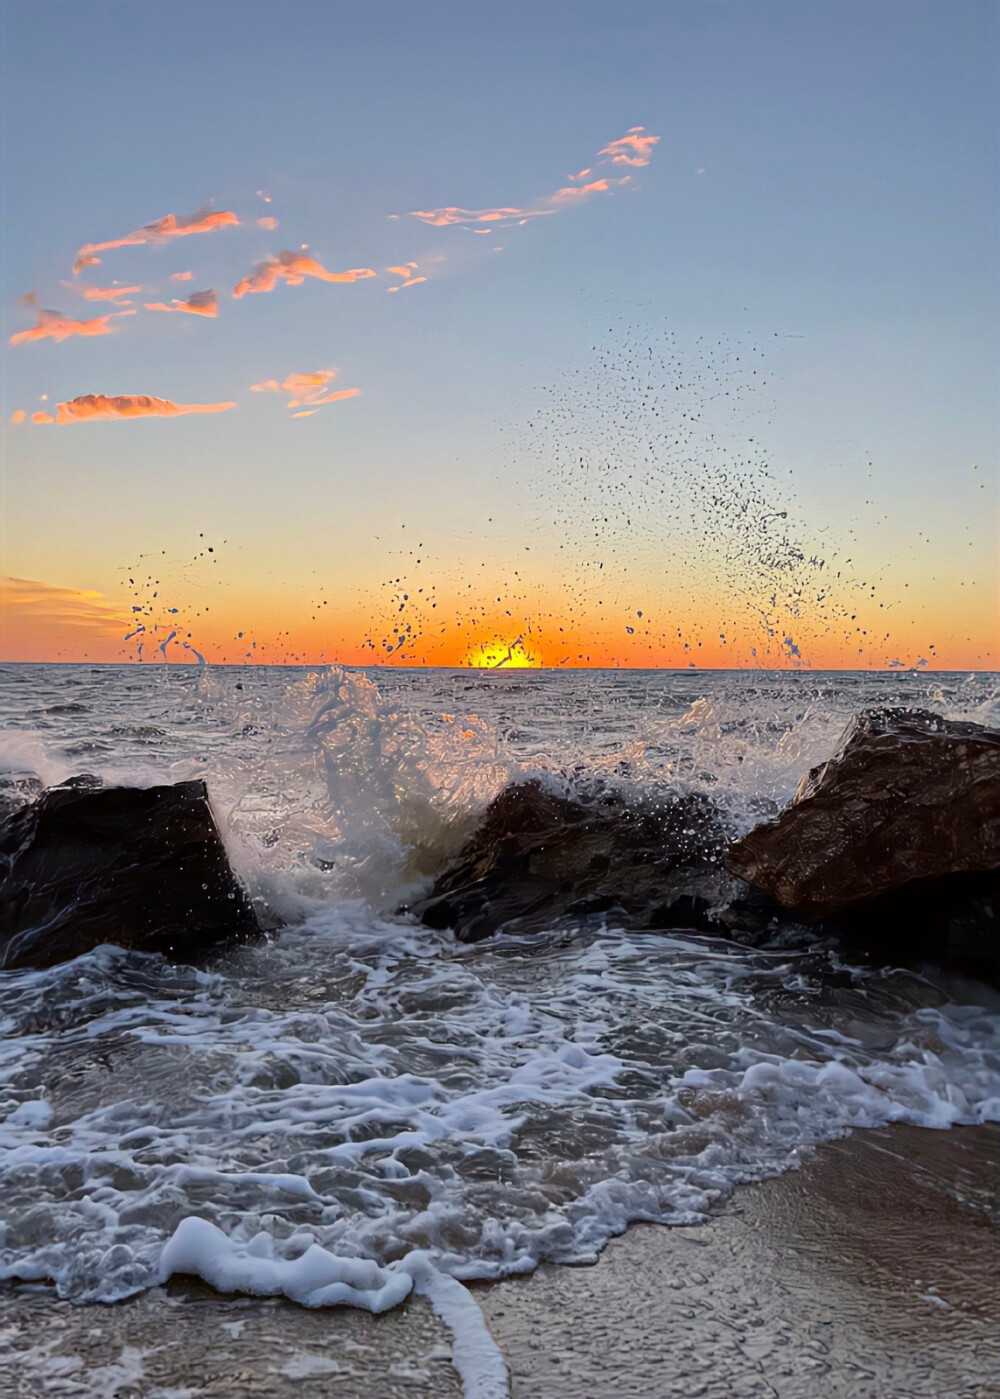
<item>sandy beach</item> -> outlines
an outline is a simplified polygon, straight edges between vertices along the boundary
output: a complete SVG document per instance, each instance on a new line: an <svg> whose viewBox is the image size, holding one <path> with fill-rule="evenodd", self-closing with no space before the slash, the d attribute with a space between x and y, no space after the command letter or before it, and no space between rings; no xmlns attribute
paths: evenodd
<svg viewBox="0 0 1000 1399"><path fill-rule="evenodd" d="M594 1268L542 1268L526 1279L474 1289L510 1368L512 1399L668 1399L833 1399L992 1399L1000 1394L1000 1197L996 1188L1000 1132L994 1126L938 1132L896 1126L852 1135L819 1148L797 1171L741 1190L707 1226L671 1229L641 1224L610 1243ZM450 1357L450 1337L422 1298L377 1318L351 1310L310 1312L281 1300L218 1296L200 1284L179 1281L113 1307L73 1308L43 1288L19 1287L0 1294L0 1383L6 1395L133 1399L192 1399L196 1396L336 1396L340 1399L462 1394Z"/></svg>

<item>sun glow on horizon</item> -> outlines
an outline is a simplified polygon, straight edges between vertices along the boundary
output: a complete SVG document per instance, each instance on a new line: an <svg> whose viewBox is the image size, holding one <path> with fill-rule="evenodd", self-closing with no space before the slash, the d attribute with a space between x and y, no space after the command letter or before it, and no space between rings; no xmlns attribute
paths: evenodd
<svg viewBox="0 0 1000 1399"><path fill-rule="evenodd" d="M495 669L526 668L541 668L542 662L537 656L525 647L523 637L519 636L511 642L499 637L479 645L467 655L463 664L469 668Z"/></svg>

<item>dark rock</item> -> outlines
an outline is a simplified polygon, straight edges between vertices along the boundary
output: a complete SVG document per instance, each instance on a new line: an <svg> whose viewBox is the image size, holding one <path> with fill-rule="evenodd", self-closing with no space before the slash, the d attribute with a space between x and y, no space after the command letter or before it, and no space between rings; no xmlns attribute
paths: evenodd
<svg viewBox="0 0 1000 1399"><path fill-rule="evenodd" d="M960 873L913 881L861 904L854 904L822 919L822 932L835 935L844 944L904 965L928 961L962 970L994 983L1000 978L1000 920L1000 870Z"/></svg>
<svg viewBox="0 0 1000 1399"><path fill-rule="evenodd" d="M795 798L776 820L757 827L730 847L725 862L729 871L767 893L799 917L817 919L878 897L914 881L1000 867L1000 733L975 724L950 722L924 711L887 709L863 713L848 726L837 755L802 779Z"/></svg>
<svg viewBox="0 0 1000 1399"><path fill-rule="evenodd" d="M510 786L491 802L482 823L451 866L438 877L430 895L411 909L427 926L452 929L462 941L476 941L499 930L529 932L552 927L560 919L606 914L629 928L698 928L721 932L709 913L729 884L720 863L729 836L717 807L699 796L678 797L651 807L634 807L617 791L601 787L569 798L551 793L534 781Z"/></svg>
<svg viewBox="0 0 1000 1399"><path fill-rule="evenodd" d="M94 787L94 779L81 778L51 789L10 816L0 829L0 967L47 966L69 959L103 943L163 954L175 960L196 962L223 940L259 937L260 927L250 900L232 872L201 781L141 789Z"/></svg>

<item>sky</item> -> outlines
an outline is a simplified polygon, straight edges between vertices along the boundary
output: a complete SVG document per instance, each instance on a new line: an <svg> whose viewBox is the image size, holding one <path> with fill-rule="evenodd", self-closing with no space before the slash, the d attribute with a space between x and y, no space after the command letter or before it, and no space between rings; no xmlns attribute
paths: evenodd
<svg viewBox="0 0 1000 1399"><path fill-rule="evenodd" d="M530 3L204 0L7 0L3 7L2 495L0 657L10 660L344 662L353 664L998 668L998 10L977 0L673 0Z"/></svg>

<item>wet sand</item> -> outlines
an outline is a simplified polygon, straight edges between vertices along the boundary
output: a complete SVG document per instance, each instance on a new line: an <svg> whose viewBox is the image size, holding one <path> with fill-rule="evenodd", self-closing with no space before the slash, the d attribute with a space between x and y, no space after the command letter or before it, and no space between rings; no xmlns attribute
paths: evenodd
<svg viewBox="0 0 1000 1399"><path fill-rule="evenodd" d="M1000 1127L935 1132L898 1127L856 1134L817 1150L798 1171L741 1190L720 1215L701 1228L636 1227L610 1244L594 1268L541 1268L529 1278L473 1289L510 1367L512 1399L835 1399L1000 1399ZM219 1296L185 1279L113 1307L72 1308L37 1286L0 1291L0 1392L17 1399L55 1395L73 1399L195 1399L240 1396L358 1399L460 1395L448 1333L421 1298L379 1318L351 1311L308 1312L282 1300Z"/></svg>

